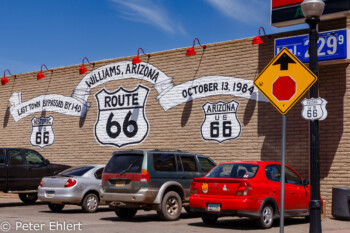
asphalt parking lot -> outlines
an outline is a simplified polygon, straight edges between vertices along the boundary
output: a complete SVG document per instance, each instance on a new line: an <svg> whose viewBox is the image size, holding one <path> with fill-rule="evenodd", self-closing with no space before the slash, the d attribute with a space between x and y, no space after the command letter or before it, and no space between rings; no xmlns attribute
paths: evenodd
<svg viewBox="0 0 350 233"><path fill-rule="evenodd" d="M67 205L61 213L52 213L48 208L46 203L38 202L33 205L26 205L22 203L16 198L9 198L7 197L0 200L0 232L31 232L110 232L131 233L136 232L149 233L164 232L168 233L191 232L211 233L230 232L279 232L279 223L277 220L271 229L265 230L256 229L255 223L248 219L227 217L219 219L218 223L214 226L205 225L199 217L193 216L189 216L184 210L179 221L169 222L161 221L157 216L155 211L139 211L133 220L129 221L125 221L118 218L113 211L109 210L107 206L100 207L98 213L88 214L82 213L80 206ZM322 219L323 232L328 233L341 233L350 232L350 221L340 221L329 218ZM286 219L285 224L285 232L304 233L309 231L309 224L305 223L302 219Z"/></svg>

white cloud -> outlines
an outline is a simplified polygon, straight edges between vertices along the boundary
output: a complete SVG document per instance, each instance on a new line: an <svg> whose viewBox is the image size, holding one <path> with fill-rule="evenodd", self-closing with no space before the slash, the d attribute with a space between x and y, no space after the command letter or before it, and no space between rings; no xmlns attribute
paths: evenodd
<svg viewBox="0 0 350 233"><path fill-rule="evenodd" d="M109 0L115 4L117 10L121 13L120 17L127 20L139 22L149 24L159 28L164 31L170 33L179 33L186 34L186 32L182 26L180 22L173 18L170 18L169 15L170 15L165 8L158 4L156 4L150 0Z"/></svg>
<svg viewBox="0 0 350 233"><path fill-rule="evenodd" d="M249 24L253 24L265 22L269 15L269 9L270 5L268 1L264 0L204 0L211 5L224 15L227 17Z"/></svg>

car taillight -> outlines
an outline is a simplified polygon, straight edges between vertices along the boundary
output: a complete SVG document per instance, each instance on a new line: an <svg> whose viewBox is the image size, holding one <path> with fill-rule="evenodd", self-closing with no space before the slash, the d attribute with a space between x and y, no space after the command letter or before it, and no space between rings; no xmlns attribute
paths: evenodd
<svg viewBox="0 0 350 233"><path fill-rule="evenodd" d="M74 179L70 179L72 178L68 179L64 186L65 187L71 187L73 186L78 182Z"/></svg>
<svg viewBox="0 0 350 233"><path fill-rule="evenodd" d="M242 182L237 189L236 194L236 196L247 196L251 194L251 192L252 188L250 184L245 182Z"/></svg>
<svg viewBox="0 0 350 233"><path fill-rule="evenodd" d="M191 194L197 194L198 193L197 190L197 183L196 182L192 182L191 185Z"/></svg>
<svg viewBox="0 0 350 233"><path fill-rule="evenodd" d="M43 178L40 182L39 186L42 187L43 185L42 186Z"/></svg>
<svg viewBox="0 0 350 233"><path fill-rule="evenodd" d="M150 175L148 171L144 169L142 169L141 172L141 177L140 182L150 182Z"/></svg>

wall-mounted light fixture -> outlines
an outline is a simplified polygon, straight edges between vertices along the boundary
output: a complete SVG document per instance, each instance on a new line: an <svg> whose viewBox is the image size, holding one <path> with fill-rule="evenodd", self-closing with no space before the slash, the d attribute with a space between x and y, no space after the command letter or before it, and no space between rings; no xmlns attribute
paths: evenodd
<svg viewBox="0 0 350 233"><path fill-rule="evenodd" d="M87 57L84 57L82 61L82 65L79 69L79 73L82 74L86 73L88 71L86 67L84 65L84 60L86 59L88 63L88 64L92 64L94 68L95 64L96 63L90 63Z"/></svg>
<svg viewBox="0 0 350 233"><path fill-rule="evenodd" d="M260 30L263 29L264 35L268 37L270 40L271 36L267 36L263 27L261 27L259 28L259 32L258 36L254 37L252 43L253 45L260 44L264 43L260 36L261 35Z"/></svg>
<svg viewBox="0 0 350 233"><path fill-rule="evenodd" d="M145 54L144 50L141 48L139 48L137 53L137 57L136 55L132 60L132 64L136 64L141 62L141 60L139 58L139 51L142 50L143 54L147 55L149 59L150 56L151 58L151 54Z"/></svg>
<svg viewBox="0 0 350 233"><path fill-rule="evenodd" d="M1 80L1 84L4 85L8 83L10 81L6 78L5 74L7 70L8 72L11 76L12 76L11 72L7 69L4 71L4 75L2 79ZM12 75L14 76L15 79L16 77L16 75Z"/></svg>
<svg viewBox="0 0 350 233"><path fill-rule="evenodd" d="M43 66L45 66L46 70L51 71L52 74L53 72L53 70L49 70L45 64L42 64L41 66L41 70L40 71L37 75L37 80L39 80L45 77L45 76L42 71Z"/></svg>
<svg viewBox="0 0 350 233"><path fill-rule="evenodd" d="M199 45L204 49L208 46L204 45L201 45L199 39L197 38L196 37L193 41L193 46L187 49L186 56L189 56L196 55L196 53L194 49L195 43L196 39L197 40Z"/></svg>

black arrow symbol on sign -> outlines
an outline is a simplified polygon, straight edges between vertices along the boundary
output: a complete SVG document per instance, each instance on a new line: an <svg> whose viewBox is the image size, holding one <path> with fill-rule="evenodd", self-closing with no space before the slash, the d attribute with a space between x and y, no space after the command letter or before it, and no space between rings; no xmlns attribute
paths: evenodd
<svg viewBox="0 0 350 233"><path fill-rule="evenodd" d="M289 55L285 53L281 55L278 59L273 65L277 65L280 64L281 66L280 65L280 70L288 70L288 64L291 63L295 63L295 62L292 58L288 56Z"/></svg>

